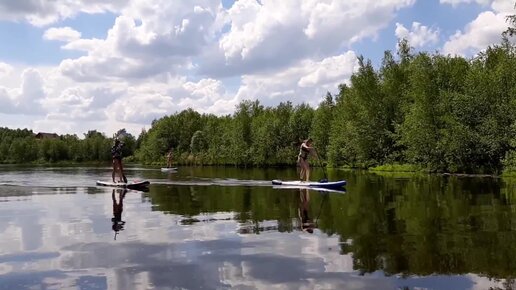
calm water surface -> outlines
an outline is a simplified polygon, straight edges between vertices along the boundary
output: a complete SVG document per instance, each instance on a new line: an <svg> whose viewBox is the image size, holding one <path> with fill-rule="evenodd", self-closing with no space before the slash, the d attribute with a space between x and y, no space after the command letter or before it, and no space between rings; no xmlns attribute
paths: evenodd
<svg viewBox="0 0 516 290"><path fill-rule="evenodd" d="M513 279L516 275L516 185L507 180L429 176L389 177L369 173L338 171L330 172L330 180L347 179L346 193L272 188L270 179L295 179L295 170L216 168L180 168L177 173L166 173L150 168L129 168L126 173L129 179L146 179L152 181L148 192L115 190L95 186L95 179L110 180L110 168L67 167L37 168L2 166L0 170L0 289L455 289L514 289ZM314 179L322 177L321 172L316 172Z"/></svg>

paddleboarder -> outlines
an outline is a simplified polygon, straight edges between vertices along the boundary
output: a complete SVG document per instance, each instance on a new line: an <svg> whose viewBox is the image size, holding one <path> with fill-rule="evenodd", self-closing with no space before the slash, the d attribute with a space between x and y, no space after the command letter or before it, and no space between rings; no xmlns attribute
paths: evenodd
<svg viewBox="0 0 516 290"><path fill-rule="evenodd" d="M172 148L170 148L170 150L168 152L166 156L167 160L167 168L171 168L172 166L172 159L173 155L172 152Z"/></svg>
<svg viewBox="0 0 516 290"><path fill-rule="evenodd" d="M114 184L115 182L115 176L118 172L119 179L119 182L122 182L127 183L127 179L123 171L122 156L122 149L124 145L119 139L120 138L115 138L114 143L115 144L111 147L112 161L113 166L112 179Z"/></svg>
<svg viewBox="0 0 516 290"><path fill-rule="evenodd" d="M310 173L310 169L308 161L308 158L311 154L318 158L313 146L312 145L313 141L310 137L302 142L298 156L297 162L299 167L300 167L300 180L308 182L309 181Z"/></svg>

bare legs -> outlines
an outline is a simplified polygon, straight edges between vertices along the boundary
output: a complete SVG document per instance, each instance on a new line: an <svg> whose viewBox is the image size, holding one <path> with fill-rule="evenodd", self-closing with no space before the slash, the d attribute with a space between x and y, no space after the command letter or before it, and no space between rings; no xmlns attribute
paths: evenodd
<svg viewBox="0 0 516 290"><path fill-rule="evenodd" d="M123 165L121 160L118 160L119 164L119 175L124 183L127 183L127 179L124 173Z"/></svg>
<svg viewBox="0 0 516 290"><path fill-rule="evenodd" d="M298 161L298 163L300 167L300 180L303 181L309 181L310 171L309 165L307 160L303 159L304 158L299 158Z"/></svg>
<svg viewBox="0 0 516 290"><path fill-rule="evenodd" d="M116 174L118 169L117 165L117 161L118 160L114 159L112 161L113 168L112 173L112 180L114 184L115 182L115 174Z"/></svg>
<svg viewBox="0 0 516 290"><path fill-rule="evenodd" d="M114 183L115 181L115 174L118 174L119 178L119 182L123 182L127 183L127 180L123 172L123 167L122 163L120 159L115 158L114 160L113 158L113 167L112 178Z"/></svg>

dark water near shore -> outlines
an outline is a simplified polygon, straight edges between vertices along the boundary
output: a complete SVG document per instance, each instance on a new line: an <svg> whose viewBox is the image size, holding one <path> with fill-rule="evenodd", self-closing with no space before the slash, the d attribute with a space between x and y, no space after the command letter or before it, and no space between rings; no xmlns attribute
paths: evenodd
<svg viewBox="0 0 516 290"><path fill-rule="evenodd" d="M165 173L153 168L127 168L128 179L146 179L152 182L148 192L115 190L95 186L95 180L110 180L110 169L89 167L29 167L0 166L0 289L515 289L516 261L516 181L488 178L427 176L382 176L365 172L329 171L329 180L347 179L346 192L322 192L310 190L272 188L270 179L296 179L295 169L246 169L211 167L181 168L175 173ZM322 178L322 172L315 172L313 179Z"/></svg>

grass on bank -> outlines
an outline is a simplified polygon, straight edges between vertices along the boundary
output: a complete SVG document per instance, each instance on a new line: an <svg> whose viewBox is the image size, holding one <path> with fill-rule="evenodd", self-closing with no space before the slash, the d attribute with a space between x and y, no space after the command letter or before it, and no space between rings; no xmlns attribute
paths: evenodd
<svg viewBox="0 0 516 290"><path fill-rule="evenodd" d="M385 165L381 165L369 168L369 171L378 172L426 172L426 170L420 166L419 165L407 164L383 164Z"/></svg>
<svg viewBox="0 0 516 290"><path fill-rule="evenodd" d="M514 169L507 169L509 170L504 170L501 175L503 177L512 178L516 178L516 170Z"/></svg>

